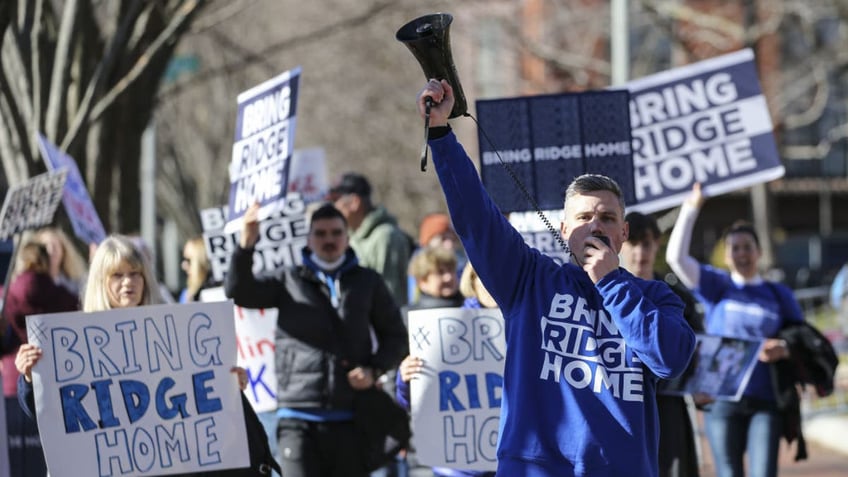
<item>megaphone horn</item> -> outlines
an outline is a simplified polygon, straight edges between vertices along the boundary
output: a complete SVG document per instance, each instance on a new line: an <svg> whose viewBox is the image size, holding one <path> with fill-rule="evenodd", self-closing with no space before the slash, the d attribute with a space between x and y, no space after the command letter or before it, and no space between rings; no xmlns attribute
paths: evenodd
<svg viewBox="0 0 848 477"><path fill-rule="evenodd" d="M396 32L396 39L405 44L419 62L427 80L433 78L446 80L453 89L455 101L449 117L453 118L467 114L467 104L452 57L449 42L449 27L453 19L452 15L445 13L437 13L416 18L403 26Z"/></svg>

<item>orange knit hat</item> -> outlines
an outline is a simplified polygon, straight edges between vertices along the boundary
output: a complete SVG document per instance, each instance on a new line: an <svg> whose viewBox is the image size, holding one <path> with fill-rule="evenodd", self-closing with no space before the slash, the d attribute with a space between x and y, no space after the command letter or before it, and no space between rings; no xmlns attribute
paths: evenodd
<svg viewBox="0 0 848 477"><path fill-rule="evenodd" d="M431 213L423 218L419 228L419 246L426 247L432 238L443 233L454 230L448 215L443 213Z"/></svg>

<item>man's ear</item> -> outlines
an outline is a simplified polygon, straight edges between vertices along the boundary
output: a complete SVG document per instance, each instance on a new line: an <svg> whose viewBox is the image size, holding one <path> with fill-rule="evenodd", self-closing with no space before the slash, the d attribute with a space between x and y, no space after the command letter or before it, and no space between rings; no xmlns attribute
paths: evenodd
<svg viewBox="0 0 848 477"><path fill-rule="evenodd" d="M622 242L624 242L628 240L629 236L629 224L628 222L624 222L622 232Z"/></svg>
<svg viewBox="0 0 848 477"><path fill-rule="evenodd" d="M565 221L561 221L560 226L560 233L563 238L565 238L567 230L567 227Z"/></svg>

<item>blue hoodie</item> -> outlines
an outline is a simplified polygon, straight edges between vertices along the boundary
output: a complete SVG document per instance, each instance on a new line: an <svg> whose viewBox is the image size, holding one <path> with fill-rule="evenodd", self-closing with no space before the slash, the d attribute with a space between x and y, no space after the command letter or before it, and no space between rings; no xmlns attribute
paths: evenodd
<svg viewBox="0 0 848 477"><path fill-rule="evenodd" d="M501 309L505 318L507 347L499 434L497 475L535 477L657 475L658 427L655 388L658 378L669 379L683 373L695 347L695 335L683 317L684 304L664 282L640 280L622 269L610 273L594 285L582 268L571 264L561 265L528 246L500 212L483 187L476 170L452 132L429 143L453 223L474 268Z"/></svg>

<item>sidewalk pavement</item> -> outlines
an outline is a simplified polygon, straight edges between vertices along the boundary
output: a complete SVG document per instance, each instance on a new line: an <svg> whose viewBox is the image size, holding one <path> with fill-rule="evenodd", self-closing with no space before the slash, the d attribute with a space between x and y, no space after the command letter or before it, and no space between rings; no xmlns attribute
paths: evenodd
<svg viewBox="0 0 848 477"><path fill-rule="evenodd" d="M848 464L848 414L826 414L809 418L804 421L802 429L806 440L844 455L846 460L846 464Z"/></svg>
<svg viewBox="0 0 848 477"><path fill-rule="evenodd" d="M823 414L818 416L804 419L802 424L804 437L807 443L808 456L807 460L795 462L794 458L797 448L795 443L788 445L785 441L781 441L778 473L779 477L848 477L848 414ZM703 452L701 457L700 477L715 477L715 472L713 467L708 445L701 429L699 433Z"/></svg>

